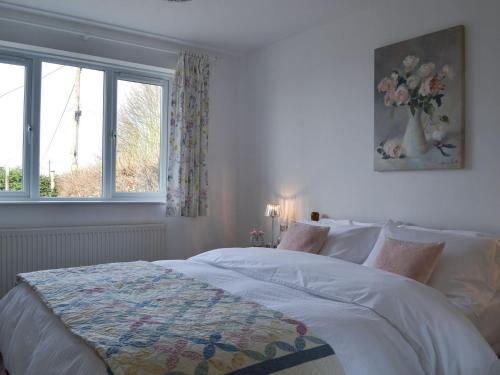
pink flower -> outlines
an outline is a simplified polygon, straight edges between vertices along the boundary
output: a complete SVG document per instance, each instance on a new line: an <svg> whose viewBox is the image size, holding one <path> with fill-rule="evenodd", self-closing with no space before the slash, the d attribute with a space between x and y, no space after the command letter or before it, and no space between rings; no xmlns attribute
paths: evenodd
<svg viewBox="0 0 500 375"><path fill-rule="evenodd" d="M395 89L395 84L394 82L391 78L385 77L380 82L378 86L378 90L379 92L384 93Z"/></svg>
<svg viewBox="0 0 500 375"><path fill-rule="evenodd" d="M438 95L443 89L444 91L444 85L441 79L439 79L438 75L436 75L430 80L429 85L429 87L430 93L434 96Z"/></svg>
<svg viewBox="0 0 500 375"><path fill-rule="evenodd" d="M390 157L394 159L399 159L402 154L402 147L401 142L397 139L391 139L386 142L385 143L383 147L386 154Z"/></svg>
<svg viewBox="0 0 500 375"><path fill-rule="evenodd" d="M387 91L384 98L384 102L387 107L391 107L395 102L396 100L395 95L395 91L393 90L389 90L391 91Z"/></svg>
<svg viewBox="0 0 500 375"><path fill-rule="evenodd" d="M401 84L395 92L395 101L396 101L398 105L403 105L408 103L409 99L409 92L406 86Z"/></svg>

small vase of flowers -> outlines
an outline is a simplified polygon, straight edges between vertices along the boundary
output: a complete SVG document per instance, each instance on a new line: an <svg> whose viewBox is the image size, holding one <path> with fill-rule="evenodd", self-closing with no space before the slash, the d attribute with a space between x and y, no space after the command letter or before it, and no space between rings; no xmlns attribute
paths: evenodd
<svg viewBox="0 0 500 375"><path fill-rule="evenodd" d="M252 247L263 247L265 242L264 237L264 232L261 230L254 229L254 230L250 232L250 242Z"/></svg>

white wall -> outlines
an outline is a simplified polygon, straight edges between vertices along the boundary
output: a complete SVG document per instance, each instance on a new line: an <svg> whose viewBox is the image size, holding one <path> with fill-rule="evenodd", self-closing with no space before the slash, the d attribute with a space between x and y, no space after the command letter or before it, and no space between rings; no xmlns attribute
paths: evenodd
<svg viewBox="0 0 500 375"><path fill-rule="evenodd" d="M209 194L210 216L200 218L166 218L164 204L125 204L121 203L99 204L0 204L0 228L81 225L147 223L152 222L168 222L168 235L165 256L169 258L184 258L203 250L231 245L234 241L235 232L236 166L236 139L239 117L238 108L239 58L226 55L212 64L210 88L211 99L209 133L209 178L210 190ZM85 41L80 37L20 25L0 22L0 39L9 41L65 50L163 67L174 67L176 60L175 55L94 40ZM149 41L143 38L142 42L165 48L178 47L155 41ZM119 35L120 38L133 38L129 35Z"/></svg>
<svg viewBox="0 0 500 375"><path fill-rule="evenodd" d="M500 2L493 0L420 0L388 0L369 9L315 28L248 56L242 70L242 85L247 92L240 98L245 122L241 129L239 189L239 227L242 241L247 241L247 232L255 225L264 225L268 231L270 224L262 217L266 201L282 198L294 198L298 217L306 217L312 209L334 217L349 217L371 220L392 218L441 227L471 228L500 232L500 106L498 90L500 83L498 68L500 57ZM466 168L462 170L377 173L373 171L373 106L374 48L464 23L466 30Z"/></svg>
<svg viewBox="0 0 500 375"><path fill-rule="evenodd" d="M153 204L17 205L0 205L0 228L13 227L168 222L169 240L166 247L166 257L186 257L204 249L248 243L248 231L255 226L264 226L269 232L270 222L263 217L265 202L282 198L293 198L297 217L307 216L312 209L334 217L351 217L370 220L393 218L443 227L456 227L500 231L500 153L497 148L500 137L500 110L496 88L500 83L497 67L500 56L500 32L496 16L500 9L497 1L440 0L434 1L384 0L371 8L317 27L247 56L241 65L238 58L226 56L212 65L209 151L210 217L196 219L166 218L164 205ZM467 75L467 164L465 170L445 171L377 173L373 171L373 52L374 48L458 24L466 25ZM0 28L1 39L160 66L172 66L175 60L172 55L106 43L2 22ZM158 46L168 45L159 41L146 41Z"/></svg>

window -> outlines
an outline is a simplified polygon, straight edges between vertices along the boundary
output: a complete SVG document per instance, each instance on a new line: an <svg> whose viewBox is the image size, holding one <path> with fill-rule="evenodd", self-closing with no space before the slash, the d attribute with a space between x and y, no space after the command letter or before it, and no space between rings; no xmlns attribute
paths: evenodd
<svg viewBox="0 0 500 375"><path fill-rule="evenodd" d="M5 193L2 195L13 195L13 193L21 193L26 191L26 180L24 171L25 151L25 143L26 100L27 62L4 59L0 58L0 167L0 193Z"/></svg>
<svg viewBox="0 0 500 375"><path fill-rule="evenodd" d="M68 201L79 200L117 201L128 200L165 201L166 142L162 140L165 136L168 113L169 84L171 72L117 65L50 55L0 51L0 200Z"/></svg>
<svg viewBox="0 0 500 375"><path fill-rule="evenodd" d="M123 80L118 80L117 89L117 113L115 191L120 192L160 192L160 179L161 157L160 149L161 137L161 107L162 87L157 85Z"/></svg>
<svg viewBox="0 0 500 375"><path fill-rule="evenodd" d="M40 132L40 165L39 185L40 197L89 198L98 198L102 196L102 144L104 89L104 71L86 69L79 67L42 62L42 68Z"/></svg>

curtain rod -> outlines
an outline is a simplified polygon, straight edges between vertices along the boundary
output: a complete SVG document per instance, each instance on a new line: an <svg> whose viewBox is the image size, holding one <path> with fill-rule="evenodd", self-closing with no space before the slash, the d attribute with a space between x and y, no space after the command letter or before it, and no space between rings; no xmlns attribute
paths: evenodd
<svg viewBox="0 0 500 375"><path fill-rule="evenodd" d="M16 19L0 16L0 20L36 27L53 31L56 31L74 35L79 37L86 41L93 39L105 41L114 43L121 44L154 51L177 55L178 54L188 47L177 48L167 48L150 46L134 42L98 35L92 33L88 33L58 26L54 26ZM212 61L216 61L221 60L221 56L207 54Z"/></svg>

